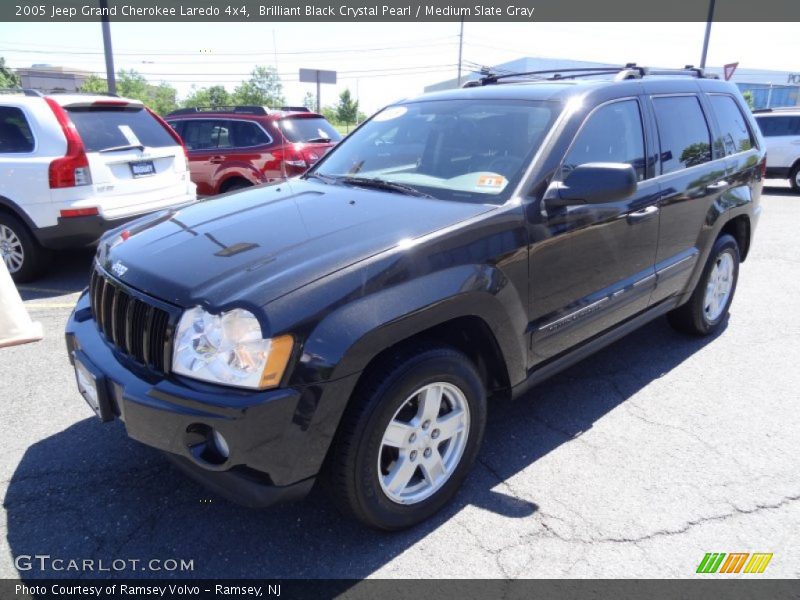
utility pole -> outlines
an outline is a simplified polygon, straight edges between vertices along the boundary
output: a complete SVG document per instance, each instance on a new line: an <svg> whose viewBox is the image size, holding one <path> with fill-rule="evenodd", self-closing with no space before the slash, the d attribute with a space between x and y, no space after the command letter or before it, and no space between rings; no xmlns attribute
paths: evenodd
<svg viewBox="0 0 800 600"><path fill-rule="evenodd" d="M464 22L464 18L462 15L460 22L459 45L458 58L457 87L460 88L461 86L462 70L462 63L463 41Z"/></svg>
<svg viewBox="0 0 800 600"><path fill-rule="evenodd" d="M116 88L115 73L113 59L113 53L111 41L109 18L107 14L108 10L108 5L107 0L99 0L99 4L101 9L101 21L105 60L108 91L112 94L116 94Z"/></svg>
<svg viewBox="0 0 800 600"><path fill-rule="evenodd" d="M710 35L715 6L715 0L709 0L709 7L702 52L700 64L701 69L705 68Z"/></svg>

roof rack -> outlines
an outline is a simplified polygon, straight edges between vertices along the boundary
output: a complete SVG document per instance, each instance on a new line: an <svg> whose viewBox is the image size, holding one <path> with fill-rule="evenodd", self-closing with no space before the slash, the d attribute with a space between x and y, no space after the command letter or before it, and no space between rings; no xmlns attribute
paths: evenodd
<svg viewBox="0 0 800 600"><path fill-rule="evenodd" d="M536 79L551 81L603 75L615 75L615 80L639 79L646 76L657 75L687 75L699 78L706 78L717 79L718 75L705 73L703 69L688 65L681 69L653 69L638 66L634 63L629 63L619 67L596 67L553 69L511 73L496 74L487 68L481 70L482 78L468 82L462 87L476 87L504 83L516 83L520 81L510 78L519 78L536 77Z"/></svg>
<svg viewBox="0 0 800 600"><path fill-rule="evenodd" d="M192 114L202 112L229 112L258 115L266 115L270 113L270 109L263 106L245 105L227 106L205 106L182 108L171 112L166 116L172 116L184 114Z"/></svg>
<svg viewBox="0 0 800 600"><path fill-rule="evenodd" d="M305 112L309 113L313 111L307 107L303 106L282 106L279 110L286 112Z"/></svg>

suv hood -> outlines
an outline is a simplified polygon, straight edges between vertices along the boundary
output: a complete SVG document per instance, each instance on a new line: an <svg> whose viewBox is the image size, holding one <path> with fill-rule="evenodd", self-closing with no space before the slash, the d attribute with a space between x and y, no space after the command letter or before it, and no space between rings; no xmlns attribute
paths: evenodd
<svg viewBox="0 0 800 600"><path fill-rule="evenodd" d="M125 283L157 298L186 307L200 304L222 310L232 305L261 306L300 287L397 245L492 210L493 206L414 197L400 194L297 179L276 185L256 188L200 202L176 212L163 213L144 218L125 227L132 234L123 242L118 234L103 239L98 254L98 262L110 273Z"/></svg>

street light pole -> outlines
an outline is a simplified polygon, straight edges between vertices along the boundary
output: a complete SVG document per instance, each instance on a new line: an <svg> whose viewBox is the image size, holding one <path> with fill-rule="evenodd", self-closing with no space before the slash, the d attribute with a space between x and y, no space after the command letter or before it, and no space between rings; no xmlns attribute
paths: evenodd
<svg viewBox="0 0 800 600"><path fill-rule="evenodd" d="M701 70L705 68L710 35L714 12L715 4L715 0L710 0L704 39L700 65Z"/></svg>
<svg viewBox="0 0 800 600"><path fill-rule="evenodd" d="M116 94L116 86L111 39L110 30L110 25L108 15L108 7L107 0L99 0L99 4L101 9L101 21L105 60L108 91L112 94Z"/></svg>

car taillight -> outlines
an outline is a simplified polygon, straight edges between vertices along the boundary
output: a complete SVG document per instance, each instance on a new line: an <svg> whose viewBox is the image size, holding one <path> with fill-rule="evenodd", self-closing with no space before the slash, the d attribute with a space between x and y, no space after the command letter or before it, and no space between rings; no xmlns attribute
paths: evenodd
<svg viewBox="0 0 800 600"><path fill-rule="evenodd" d="M66 155L50 162L49 169L49 188L63 188L87 185L91 184L91 176L88 159L83 143L75 126L68 116L65 110L53 98L45 97L45 101L53 112L65 136L67 142Z"/></svg>
<svg viewBox="0 0 800 600"><path fill-rule="evenodd" d="M90 208L68 209L64 209L60 210L60 216L63 218L70 218L88 216L95 216L99 214L99 209L96 207L88 207Z"/></svg>
<svg viewBox="0 0 800 600"><path fill-rule="evenodd" d="M287 146L275 153L280 161L286 176L292 176L301 174L309 167L302 153L296 148L292 146Z"/></svg>

